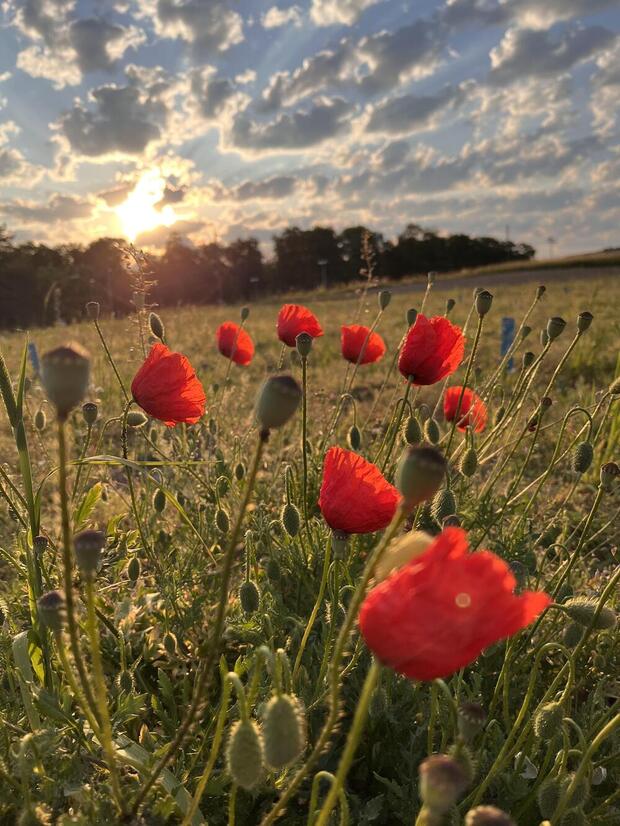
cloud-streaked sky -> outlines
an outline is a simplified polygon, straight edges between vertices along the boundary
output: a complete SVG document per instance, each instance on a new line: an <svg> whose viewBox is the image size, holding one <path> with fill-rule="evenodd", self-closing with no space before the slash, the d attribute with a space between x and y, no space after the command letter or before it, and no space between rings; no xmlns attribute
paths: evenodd
<svg viewBox="0 0 620 826"><path fill-rule="evenodd" d="M200 242L252 234L265 241L288 224L368 225L392 237L410 221L442 231L503 236L532 243L544 255L549 235L557 239L556 251L568 252L620 245L620 8L618 0L296 0L0 0L0 221L18 236L47 242L88 241L102 235L129 235L141 244L160 244L172 229Z"/></svg>

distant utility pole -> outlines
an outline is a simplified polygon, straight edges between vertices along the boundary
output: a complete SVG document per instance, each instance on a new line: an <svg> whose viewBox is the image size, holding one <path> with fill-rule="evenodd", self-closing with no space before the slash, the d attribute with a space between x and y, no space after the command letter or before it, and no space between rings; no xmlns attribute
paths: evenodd
<svg viewBox="0 0 620 826"><path fill-rule="evenodd" d="M549 258L553 258L554 256L554 247L555 249L556 240L553 236L549 236L547 240L547 242L549 246Z"/></svg>

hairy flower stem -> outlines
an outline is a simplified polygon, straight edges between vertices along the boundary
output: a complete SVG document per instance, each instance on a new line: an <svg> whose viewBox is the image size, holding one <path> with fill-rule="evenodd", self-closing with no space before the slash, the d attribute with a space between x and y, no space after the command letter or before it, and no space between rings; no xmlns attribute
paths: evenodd
<svg viewBox="0 0 620 826"><path fill-rule="evenodd" d="M135 816L162 772L182 746L200 710L205 692L208 687L217 658L228 605L230 584L236 549L246 511L252 495L264 446L268 437L268 431L260 431L254 458L247 480L246 490L223 557L220 584L219 598L205 657L195 683L189 708L174 737L168 747L152 769L142 786L131 809L131 815Z"/></svg>
<svg viewBox="0 0 620 826"><path fill-rule="evenodd" d="M59 630L54 632L54 638L61 665L65 674L66 679L77 702L80 706L91 728L97 737L100 738L100 727L99 722L94 715L90 706L86 700L73 672L67 653L62 631Z"/></svg>
<svg viewBox="0 0 620 826"><path fill-rule="evenodd" d="M320 811L316 826L326 826L331 812L336 804L350 768L367 720L369 704L382 668L374 658L365 680L356 707L352 725L349 731L345 745L333 783Z"/></svg>
<svg viewBox="0 0 620 826"><path fill-rule="evenodd" d="M295 660L292 675L293 682L295 682L301 664L302 658L306 645L322 603L328 579L329 570L331 559L331 538L325 550L321 579L316 600L309 618L306 625Z"/></svg>
<svg viewBox="0 0 620 826"><path fill-rule="evenodd" d="M112 368L123 395L126 403L130 401L129 396L125 388L123 381L117 368L99 324L98 320L94 320L93 323L95 327L109 363Z"/></svg>
<svg viewBox="0 0 620 826"><path fill-rule="evenodd" d="M95 691L100 723L100 736L102 747L108 766L113 794L121 815L124 811L124 803L119 774L113 742L111 721L109 713L104 673L100 647L99 632L95 607L94 580L92 574L85 576L85 585L87 612L87 629L90 645Z"/></svg>
<svg viewBox="0 0 620 826"><path fill-rule="evenodd" d="M73 547L69 516L69 503L68 499L66 467L67 457L65 427L64 420L59 418L57 424L57 430L59 457L59 486L61 503L63 582L66 603L67 623L71 650L78 673L80 684L87 703L94 715L98 720L98 711L88 678L80 647L72 578L73 564Z"/></svg>
<svg viewBox="0 0 620 826"><path fill-rule="evenodd" d="M74 500L78 494L79 490L79 485L83 467L84 460L90 444L92 433L92 426L89 422L87 426L87 433L80 455L75 478L72 490L71 499Z"/></svg>
<svg viewBox="0 0 620 826"><path fill-rule="evenodd" d="M402 525L407 515L406 511L401 505L386 532L367 560L365 568L354 592L351 597L344 622L339 632L330 664L328 697L329 707L327 718L311 753L295 774L272 809L261 821L261 826L271 826L283 813L298 789L320 757L329 740L339 715L339 703L342 678L341 663L352 628L357 616L369 582L383 553Z"/></svg>
<svg viewBox="0 0 620 826"><path fill-rule="evenodd" d="M389 463L394 446L399 433L402 420L405 408L407 406L412 384L412 377L409 377L404 397L400 406L397 418L393 428L392 436L381 467L381 472L385 474L385 470Z"/></svg>
<svg viewBox="0 0 620 826"><path fill-rule="evenodd" d="M454 417L452 423L449 437L445 452L446 459L450 457L450 452L457 424L460 419L461 407L466 388L474 362L482 332L484 318L483 314L479 314L477 326L471 353L468 362L465 374L459 396Z"/></svg>
<svg viewBox="0 0 620 826"><path fill-rule="evenodd" d="M307 436L307 356L301 356L302 370L302 428L301 432L302 448L303 477L302 482L303 508L305 527L309 532L308 504L307 500L308 476Z"/></svg>

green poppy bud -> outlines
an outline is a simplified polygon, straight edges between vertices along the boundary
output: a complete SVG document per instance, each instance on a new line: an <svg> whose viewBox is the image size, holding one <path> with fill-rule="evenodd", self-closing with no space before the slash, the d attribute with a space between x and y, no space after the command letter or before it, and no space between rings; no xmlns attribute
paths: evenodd
<svg viewBox="0 0 620 826"><path fill-rule="evenodd" d="M153 498L153 507L156 512L160 514L164 511L166 504L166 497L164 491L159 487L155 492Z"/></svg>
<svg viewBox="0 0 620 826"><path fill-rule="evenodd" d="M468 782L466 771L458 760L447 755L434 754L424 760L419 767L419 792L422 801L433 814L439 815L448 812L458 801L467 788Z"/></svg>
<svg viewBox="0 0 620 826"><path fill-rule="evenodd" d="M577 324L577 329L580 334L584 333L590 327L593 320L593 316L589 311L584 311L578 315Z"/></svg>
<svg viewBox="0 0 620 826"><path fill-rule="evenodd" d="M466 477L472 477L476 472L478 464L477 453L474 447L470 447L465 451L460 460L459 467L460 472Z"/></svg>
<svg viewBox="0 0 620 826"><path fill-rule="evenodd" d="M459 704L457 712L457 718L459 734L467 743L471 743L483 729L487 720L487 714L484 708L478 703L468 701Z"/></svg>
<svg viewBox="0 0 620 826"><path fill-rule="evenodd" d="M448 298L446 302L446 308L445 313L446 317L448 316L454 307L456 303L454 299L452 298Z"/></svg>
<svg viewBox="0 0 620 826"><path fill-rule="evenodd" d="M82 405L82 415L86 424L90 426L94 425L97 420L98 416L98 407L96 403L91 402L87 402Z"/></svg>
<svg viewBox="0 0 620 826"><path fill-rule="evenodd" d="M563 792L563 784L561 780L554 776L548 776L540 786L537 793L537 801L540 812L543 817L551 817L553 814L560 800L560 796Z"/></svg>
<svg viewBox="0 0 620 826"><path fill-rule="evenodd" d="M581 808L572 808L564 814L559 822L559 826L590 826L590 822Z"/></svg>
<svg viewBox="0 0 620 826"><path fill-rule="evenodd" d="M456 513L457 509L456 499L452 490L447 488L438 491L433 499L431 507L431 513L434 519L440 524L446 516Z"/></svg>
<svg viewBox="0 0 620 826"><path fill-rule="evenodd" d="M475 300L476 306L476 310L479 316L483 317L490 311L493 300L493 296L488 290L483 290L478 293Z"/></svg>
<svg viewBox="0 0 620 826"><path fill-rule="evenodd" d="M405 426L404 433L405 440L407 444L412 445L421 444L423 436L422 430L417 418L413 413L408 418Z"/></svg>
<svg viewBox="0 0 620 826"><path fill-rule="evenodd" d="M266 573L268 578L271 582L275 582L279 581L281 574L280 565L274 557L269 557L266 568Z"/></svg>
<svg viewBox="0 0 620 826"><path fill-rule="evenodd" d="M592 442L585 441L576 445L573 451L571 459L571 465L574 472L581 473L585 473L592 464L594 452Z"/></svg>
<svg viewBox="0 0 620 826"><path fill-rule="evenodd" d="M522 365L523 369L528 369L534 362L536 357L534 353L530 351L526 351L522 357Z"/></svg>
<svg viewBox="0 0 620 826"><path fill-rule="evenodd" d="M244 322L249 318L250 312L250 308L247 306L243 306L240 311L240 317L242 322Z"/></svg>
<svg viewBox="0 0 620 826"><path fill-rule="evenodd" d="M582 625L572 621L564 630L563 639L564 644L569 648L575 648L582 640L584 631Z"/></svg>
<svg viewBox="0 0 620 826"><path fill-rule="evenodd" d="M230 482L227 476L222 476L217 477L219 478L216 481L216 488L218 496L225 497L228 492L230 488Z"/></svg>
<svg viewBox="0 0 620 826"><path fill-rule="evenodd" d="M41 432L45 429L46 425L46 415L43 409L38 409L35 415L34 420L34 424L36 429Z"/></svg>
<svg viewBox="0 0 620 826"><path fill-rule="evenodd" d="M312 350L313 337L305 332L301 332L296 338L296 349L301 358L307 358Z"/></svg>
<svg viewBox="0 0 620 826"><path fill-rule="evenodd" d="M165 329L164 324L160 316L154 312L149 313L149 327L152 334L154 336L158 339L163 342L165 339Z"/></svg>
<svg viewBox="0 0 620 826"><path fill-rule="evenodd" d="M455 527L461 527L462 524L461 519L458 514L453 514L448 515L444 517L441 523L442 528Z"/></svg>
<svg viewBox="0 0 620 826"><path fill-rule="evenodd" d="M138 579L140 575L140 561L137 556L133 556L129 562L127 568L127 572L130 582L135 583Z"/></svg>
<svg viewBox="0 0 620 826"><path fill-rule="evenodd" d="M433 417L428 418L424 425L424 434L427 440L432 444L436 444L439 442L441 435L438 423Z"/></svg>
<svg viewBox="0 0 620 826"><path fill-rule="evenodd" d="M295 413L301 401L302 391L299 385L291 375L279 375L269 376L263 384L259 392L256 408L256 417L263 432L268 433L271 429L283 426Z"/></svg>
<svg viewBox="0 0 620 826"><path fill-rule="evenodd" d="M162 642L164 648L168 654L172 655L176 653L178 645L176 636L171 631L167 631L164 635Z"/></svg>
<svg viewBox="0 0 620 826"><path fill-rule="evenodd" d="M294 537L298 535L301 521L299 511L295 505L291 502L287 502L282 509L281 521L285 529L289 536Z"/></svg>
<svg viewBox="0 0 620 826"><path fill-rule="evenodd" d="M256 786L263 774L264 758L264 750L261 734L255 722L251 720L242 720L235 723L232 727L226 751L226 762L228 771L234 783L244 789L249 790Z"/></svg>
<svg viewBox="0 0 620 826"><path fill-rule="evenodd" d="M536 296L536 300L540 300L546 291L546 286L544 285L539 285L537 288Z"/></svg>
<svg viewBox="0 0 620 826"><path fill-rule="evenodd" d="M263 717L263 729L265 756L266 763L274 770L280 770L291 764L301 755L306 743L306 726L305 715L298 699L287 694L282 694L271 698L266 707Z"/></svg>
<svg viewBox="0 0 620 826"><path fill-rule="evenodd" d="M242 462L238 462L236 465L234 470L235 478L239 481L243 480L246 471L245 466Z"/></svg>
<svg viewBox="0 0 620 826"><path fill-rule="evenodd" d="M573 597L566 601L563 606L568 616L575 622L583 626L589 627L596 614L598 609L598 600L585 597ZM593 627L598 630L608 630L614 628L617 622L617 617L614 610L604 605L597 617Z"/></svg>
<svg viewBox="0 0 620 826"><path fill-rule="evenodd" d="M228 533L230 526L230 520L227 511L221 507L217 509L215 517L216 524L219 531L224 534Z"/></svg>
<svg viewBox="0 0 620 826"><path fill-rule="evenodd" d="M44 354L41 360L41 378L44 388L51 403L55 406L59 419L65 420L72 409L79 404L87 391L90 373L90 358L88 352L78 344L70 344L53 349Z"/></svg>
<svg viewBox="0 0 620 826"><path fill-rule="evenodd" d="M521 339L524 340L531 334L532 330L531 326L525 325L522 327L521 334Z"/></svg>
<svg viewBox="0 0 620 826"><path fill-rule="evenodd" d="M620 474L620 467L614 462L609 462L602 465L600 471L600 484L602 489L607 492L611 492Z"/></svg>
<svg viewBox="0 0 620 826"><path fill-rule="evenodd" d="M75 535L74 540L74 548L77 565L82 575L91 576L95 574L99 566L101 558L101 554L105 545L106 537L102 531L94 530L86 530Z"/></svg>
<svg viewBox="0 0 620 826"><path fill-rule="evenodd" d="M562 318L557 316L555 317L551 317L548 321L546 330L549 341L554 341L563 331L566 325L566 321Z"/></svg>
<svg viewBox="0 0 620 826"><path fill-rule="evenodd" d="M241 606L245 614L250 615L256 612L260 605L260 593L256 584L253 581L249 580L242 583L239 592Z"/></svg>
<svg viewBox="0 0 620 826"><path fill-rule="evenodd" d="M129 411L127 415L127 426L136 429L144 426L148 421L148 417L141 411Z"/></svg>
<svg viewBox="0 0 620 826"><path fill-rule="evenodd" d="M378 302L380 310L383 311L389 306L391 299L391 294L390 290L386 289L381 289L378 294Z"/></svg>
<svg viewBox="0 0 620 826"><path fill-rule="evenodd" d="M100 306L99 302L93 301L88 301L85 306L88 317L90 320L97 321L100 315Z"/></svg>
<svg viewBox="0 0 620 826"><path fill-rule="evenodd" d="M66 609L65 598L63 592L59 590L53 590L42 595L37 601L39 616L42 623L53 631L61 631L66 617Z"/></svg>
<svg viewBox="0 0 620 826"><path fill-rule="evenodd" d="M418 313L417 309L413 308L409 308L406 313L406 320L408 327L412 327L415 323Z"/></svg>
<svg viewBox="0 0 620 826"><path fill-rule="evenodd" d="M350 429L348 435L348 442L352 450L359 451L361 444L361 433L359 429L355 424Z"/></svg>
<svg viewBox="0 0 620 826"><path fill-rule="evenodd" d="M534 718L534 731L537 737L546 742L550 740L557 735L560 730L564 713L562 704L558 702L550 702L539 708Z"/></svg>
<svg viewBox="0 0 620 826"><path fill-rule="evenodd" d="M48 546L48 541L47 537L42 535L34 536L33 543L33 549L37 557L41 557L46 550Z"/></svg>
<svg viewBox="0 0 620 826"><path fill-rule="evenodd" d="M494 424L496 425L500 423L504 417L505 413L505 408L504 406L500 406L495 413L494 420Z"/></svg>
<svg viewBox="0 0 620 826"><path fill-rule="evenodd" d="M445 477L447 469L447 462L442 453L432 446L424 445L408 447L404 450L399 462L396 472L395 479L396 486L403 496L407 508L411 508L433 497L439 489Z"/></svg>

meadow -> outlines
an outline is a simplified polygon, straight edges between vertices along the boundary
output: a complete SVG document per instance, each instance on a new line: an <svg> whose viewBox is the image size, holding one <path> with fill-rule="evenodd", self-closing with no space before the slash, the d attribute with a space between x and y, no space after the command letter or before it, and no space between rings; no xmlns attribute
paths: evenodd
<svg viewBox="0 0 620 826"><path fill-rule="evenodd" d="M620 433L619 281L592 268L564 284L500 283L482 273L466 287L431 278L429 284L302 294L240 306L190 307L161 311L149 305L148 285L134 296L136 312L123 320L100 317L91 303L81 324L30 331L39 372L20 332L1 337L3 399L0 528L0 822L27 824L175 823L244 826L501 824L564 826L620 824L620 699L618 627L618 445ZM204 389L207 412L189 425L200 394L190 375L143 369L129 390L152 345L185 354ZM275 328L284 301L310 308L325 334L303 334L283 345ZM250 363L238 366L242 334L218 349L215 330L226 320L242 326L255 343ZM341 324L368 327L348 360L341 353ZM506 358L500 356L500 323L505 315L516 320L516 339ZM373 332L382 336L386 352L364 365Z"/></svg>

